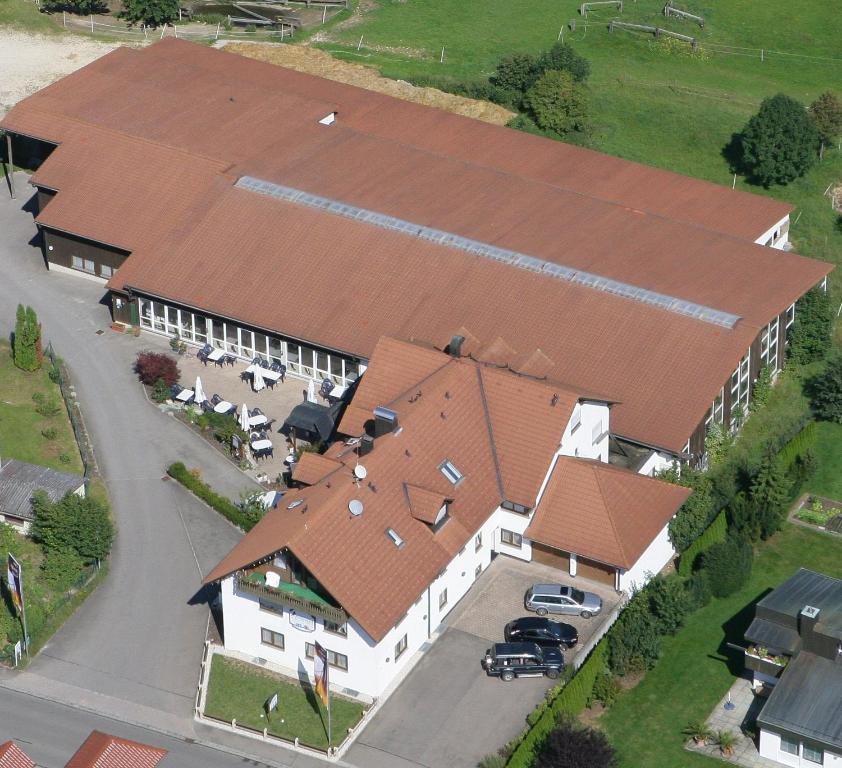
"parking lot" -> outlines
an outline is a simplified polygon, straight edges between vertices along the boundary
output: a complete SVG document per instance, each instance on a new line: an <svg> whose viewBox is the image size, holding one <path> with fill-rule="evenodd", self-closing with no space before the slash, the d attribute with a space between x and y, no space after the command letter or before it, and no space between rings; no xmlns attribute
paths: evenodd
<svg viewBox="0 0 842 768"><path fill-rule="evenodd" d="M363 731L347 754L346 760L362 768L474 768L483 756L495 752L525 728L525 718L542 699L553 682L547 678L523 678L507 683L484 674L480 661L492 643L501 641L504 623L526 614L523 608L523 594L532 583L565 582L571 580L565 573L544 565L498 556L480 577L477 583L449 615L446 629ZM564 654L569 664L574 658L576 650L587 647L590 639L613 615L620 598L610 587L576 578L576 587L601 594L605 607L600 615L587 621L578 617L563 617L564 621L577 627L580 634L579 647Z"/></svg>

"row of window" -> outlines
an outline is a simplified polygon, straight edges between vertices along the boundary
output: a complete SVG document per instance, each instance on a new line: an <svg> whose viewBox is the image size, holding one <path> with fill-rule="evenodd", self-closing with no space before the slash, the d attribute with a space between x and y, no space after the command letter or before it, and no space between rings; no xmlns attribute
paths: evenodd
<svg viewBox="0 0 842 768"><path fill-rule="evenodd" d="M778 369L779 325L779 319L777 316L769 325L765 327L761 334L761 352L760 356L762 365L768 366L774 374Z"/></svg>
<svg viewBox="0 0 842 768"><path fill-rule="evenodd" d="M796 756L800 754L803 759L821 765L823 762L823 750L814 748L802 743L798 740L789 738L781 735L781 751Z"/></svg>
<svg viewBox="0 0 842 768"><path fill-rule="evenodd" d="M72 268L95 275L97 274L96 263L92 260L75 255L71 255L71 264ZM99 275L104 278L111 278L116 270L107 265L99 264Z"/></svg>
<svg viewBox="0 0 842 768"><path fill-rule="evenodd" d="M141 327L170 336L177 334L186 341L202 344L208 343L231 354L249 360L260 354L271 362L283 363L291 372L313 378L320 379L329 378L336 384L347 385L359 377L359 363L341 356L241 327L236 324L167 305L161 302L140 298L139 303L140 321Z"/></svg>
<svg viewBox="0 0 842 768"><path fill-rule="evenodd" d="M323 623L324 630L333 634L339 635L343 637L347 637L347 623L337 624L324 618ZM280 616L283 616L283 607L275 603L261 599L259 601L259 610Z"/></svg>
<svg viewBox="0 0 842 768"><path fill-rule="evenodd" d="M521 534L505 529L500 528L501 542L514 547L521 548L523 543L523 538Z"/></svg>
<svg viewBox="0 0 842 768"><path fill-rule="evenodd" d="M285 650L285 638L283 634L265 627L261 627L261 643L279 650ZM327 649L328 664L344 671L348 671L348 659L347 655L331 650ZM315 645L310 643L305 643L305 656L309 659L313 659L315 655Z"/></svg>

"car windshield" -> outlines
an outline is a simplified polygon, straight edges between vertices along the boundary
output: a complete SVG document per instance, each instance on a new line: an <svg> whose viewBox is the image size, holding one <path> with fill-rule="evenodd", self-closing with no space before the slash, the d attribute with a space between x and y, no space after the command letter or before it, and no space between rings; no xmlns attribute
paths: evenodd
<svg viewBox="0 0 842 768"><path fill-rule="evenodd" d="M585 598L585 594L580 590L573 589L571 593L572 598L578 603L580 604L584 603Z"/></svg>

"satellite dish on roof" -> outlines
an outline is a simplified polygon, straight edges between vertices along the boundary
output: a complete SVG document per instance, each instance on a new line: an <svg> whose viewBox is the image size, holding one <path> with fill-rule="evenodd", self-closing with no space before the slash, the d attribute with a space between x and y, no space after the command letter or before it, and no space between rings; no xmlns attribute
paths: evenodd
<svg viewBox="0 0 842 768"><path fill-rule="evenodd" d="M365 467L361 464L357 464L354 469L354 474L356 478L360 480L365 479L367 475L367 471Z"/></svg>
<svg viewBox="0 0 842 768"><path fill-rule="evenodd" d="M353 516L360 516L364 510L364 506L361 500L355 499L349 500L348 506L349 510Z"/></svg>

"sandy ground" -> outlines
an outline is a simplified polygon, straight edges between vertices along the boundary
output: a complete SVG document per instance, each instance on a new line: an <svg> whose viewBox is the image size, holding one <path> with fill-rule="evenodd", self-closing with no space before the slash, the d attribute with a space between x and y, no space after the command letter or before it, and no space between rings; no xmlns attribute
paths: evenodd
<svg viewBox="0 0 842 768"><path fill-rule="evenodd" d="M282 44L226 42L221 44L226 50L252 58L390 95L398 98L431 106L496 124L503 125L509 122L515 115L499 105L446 93L433 88L414 86L404 81L387 79L381 76L372 68L334 58L324 51L311 47Z"/></svg>
<svg viewBox="0 0 842 768"><path fill-rule="evenodd" d="M91 62L118 46L85 39L77 36L57 37L37 36L0 27L0 99L0 117L4 114L17 102L61 77Z"/></svg>

